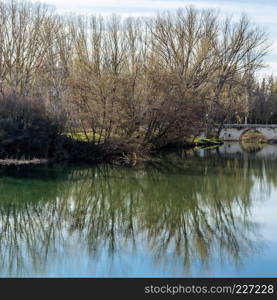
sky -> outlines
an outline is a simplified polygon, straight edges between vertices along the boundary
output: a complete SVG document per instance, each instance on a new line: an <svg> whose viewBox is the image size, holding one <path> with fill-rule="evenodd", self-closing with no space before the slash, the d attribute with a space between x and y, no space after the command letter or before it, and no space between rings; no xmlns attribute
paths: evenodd
<svg viewBox="0 0 277 300"><path fill-rule="evenodd" d="M159 11L173 11L179 8L183 8L187 6L193 6L200 9L205 8L212 8L220 11L225 15L231 15L235 18L239 16L243 13L246 13L252 21L268 32L271 45L271 52L266 56L265 60L267 67L260 71L260 75L273 74L277 77L277 0L44 0L42 1L32 1L35 2L42 2L52 5L61 13L86 13L108 15L114 13L124 16L150 16Z"/></svg>

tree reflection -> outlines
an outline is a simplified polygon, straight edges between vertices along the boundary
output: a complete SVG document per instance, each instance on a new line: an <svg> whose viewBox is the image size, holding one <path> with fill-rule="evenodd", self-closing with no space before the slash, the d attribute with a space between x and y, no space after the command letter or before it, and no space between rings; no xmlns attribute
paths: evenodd
<svg viewBox="0 0 277 300"><path fill-rule="evenodd" d="M229 260L238 265L242 262L245 256L256 250L253 241L259 229L251 220L251 210L252 202L251 191L257 181L268 188L268 181L276 183L276 162L268 164L265 160L249 160L245 174L245 161L232 157L223 159L215 155L200 158L196 153L190 153L184 160L182 155L169 154L153 164L135 169L122 169L104 165L92 168L68 167L58 171L55 167L34 177L25 174L17 176L0 177L0 274L7 276L22 276L45 273L50 260L57 255L68 253L72 241L86 248L90 256L96 258L106 249L110 256L143 246L151 254L158 264L175 264L182 258L184 270L188 273L197 260L206 269L217 259L224 261ZM269 193L271 189L265 188L265 193Z"/></svg>

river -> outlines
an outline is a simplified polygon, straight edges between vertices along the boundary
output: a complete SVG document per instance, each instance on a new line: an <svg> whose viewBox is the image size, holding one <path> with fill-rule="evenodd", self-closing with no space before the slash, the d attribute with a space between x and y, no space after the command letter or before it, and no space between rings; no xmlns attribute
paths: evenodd
<svg viewBox="0 0 277 300"><path fill-rule="evenodd" d="M0 276L5 277L262 277L277 276L277 146L270 145L263 147L243 147L237 143L226 143L219 148L207 150L199 149L159 154L153 162L131 168L122 168L104 164L95 166L58 164L38 166L0 166Z"/></svg>

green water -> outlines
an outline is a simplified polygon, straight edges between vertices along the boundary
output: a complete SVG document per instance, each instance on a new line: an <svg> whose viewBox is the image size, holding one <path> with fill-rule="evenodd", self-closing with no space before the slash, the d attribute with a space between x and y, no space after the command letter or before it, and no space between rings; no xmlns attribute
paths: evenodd
<svg viewBox="0 0 277 300"><path fill-rule="evenodd" d="M106 165L91 166L85 165L62 165L10 167L0 167L0 276L87 277L135 277L248 276L277 276L277 146L269 146L262 149L243 149L237 144L230 144L211 150L182 151L158 156L155 162L133 168L123 168Z"/></svg>

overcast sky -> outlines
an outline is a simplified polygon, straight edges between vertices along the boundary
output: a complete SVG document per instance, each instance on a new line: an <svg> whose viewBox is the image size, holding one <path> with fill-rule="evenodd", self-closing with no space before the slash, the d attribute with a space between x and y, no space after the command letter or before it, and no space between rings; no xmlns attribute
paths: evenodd
<svg viewBox="0 0 277 300"><path fill-rule="evenodd" d="M219 9L224 14L231 14L235 17L239 16L242 13L246 13L254 22L262 27L267 31L272 42L272 51L266 58L266 63L268 64L268 68L260 73L274 73L277 77L277 0L46 0L42 1L32 1L35 2L43 2L55 6L58 12L92 13L97 14L108 15L115 13L125 16L148 16L154 14L158 11L167 10L174 10L191 5L195 6L197 8L210 8Z"/></svg>

